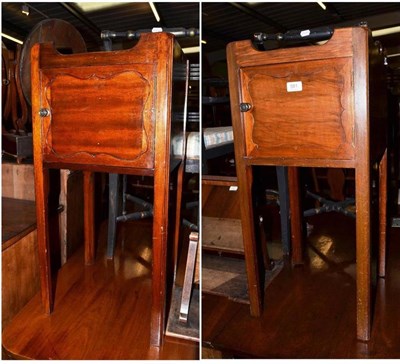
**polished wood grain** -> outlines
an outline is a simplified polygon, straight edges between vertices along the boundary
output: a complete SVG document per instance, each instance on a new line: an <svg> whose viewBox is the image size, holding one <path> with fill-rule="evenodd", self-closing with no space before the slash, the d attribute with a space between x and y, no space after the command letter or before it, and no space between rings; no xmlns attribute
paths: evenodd
<svg viewBox="0 0 400 364"><path fill-rule="evenodd" d="M254 229L254 216L252 208L252 193L253 173L251 166L250 166L236 162L239 185L241 190L239 195L241 216L246 216L250 224L243 223L243 218L242 221L242 230L244 251L247 275L248 277L248 286L250 305L250 313L254 316L260 316L262 309L262 291L260 281L258 260L259 258Z"/></svg>
<svg viewBox="0 0 400 364"><path fill-rule="evenodd" d="M389 229L388 254L385 279L377 279L376 294L373 307L374 317L369 343L356 340L356 269L355 221L338 213L330 213L311 217L308 222L313 226L313 230L307 241L303 265L293 267L288 260L283 270L273 281L264 294L266 308L260 318L253 318L248 313L248 306L218 296L203 294L202 307L202 338L203 346L222 352L223 358L285 359L399 359L400 343L398 339L400 331L400 311L398 307L398 298L400 294L400 231L397 227ZM273 234L273 241L279 240L279 230ZM374 264L374 271L378 267Z"/></svg>
<svg viewBox="0 0 400 364"><path fill-rule="evenodd" d="M366 27L336 29L331 39L322 45L318 45L261 52L252 47L250 40L230 43L227 48L230 91L237 171L241 201L241 215L246 256L252 259L256 254L251 194L252 176L251 168L255 165L280 165L294 167L330 167L355 169L357 225L356 230L357 252L357 339L369 341L371 322L371 180L371 164L381 160L387 140L385 133L387 129L386 110L375 100L381 100L385 94L383 54L372 40L369 31ZM250 302L262 302L262 297L250 297L261 292L260 288L254 289L260 283L254 275L257 270L258 262L256 258L249 266L248 274ZM294 239L292 255L293 262L301 262L300 253L301 222L292 219L292 235ZM297 220L301 215L295 206L297 190L293 188L290 192L292 214ZM290 93L288 82L302 82L302 88ZM247 111L240 111L240 103L250 104ZM384 219L379 227L384 230ZM382 197L381 210L386 198ZM255 303L250 307L253 314Z"/></svg>
<svg viewBox="0 0 400 364"><path fill-rule="evenodd" d="M49 316L43 312L40 294L35 296L3 331L2 343L7 352L15 359L47 359L106 360L183 359L192 360L198 358L198 344L190 341L174 339L166 337L161 347L155 347L150 345L151 329L149 323L151 319L152 279L152 222L143 220L139 222L130 222L122 225L120 232L124 239L124 244L117 244L113 261L106 258L107 223L101 224L99 232L99 242L96 259L93 265L84 265L84 251L83 247L74 255L67 262L59 271L55 299L55 311Z"/></svg>
<svg viewBox="0 0 400 364"><path fill-rule="evenodd" d="M368 123L369 119L368 112L369 107L368 100L369 91L368 76L368 62L367 58L368 50L368 45L365 32L353 31L354 43L358 45L354 49L353 71L354 83L354 100L355 106L354 116L356 120L355 127L355 138L356 152L355 165L356 233L357 285L356 306L357 304L357 338L364 340L369 340L371 327L371 268L370 264L371 254L371 213L370 209L371 199L370 191L371 181L370 170L371 166L370 153L370 142L371 138ZM359 59L365 60L360 64Z"/></svg>
<svg viewBox="0 0 400 364"><path fill-rule="evenodd" d="M262 298L258 265L257 249L256 244L254 228L254 222L252 204L252 184L253 176L251 166L246 165L243 156L246 156L246 140L243 138L244 128L239 111L240 97L238 90L242 89L238 78L239 68L236 58L238 54L243 54L239 51L231 50L234 44L230 43L227 48L227 55L230 95L230 99L232 114L232 119L233 131L235 143L234 142L235 159L238 183L240 191L239 200L242 223L243 242L246 265L250 306L250 313L255 316L260 316L262 309Z"/></svg>
<svg viewBox="0 0 400 364"><path fill-rule="evenodd" d="M50 314L53 308L54 299L53 294L53 284L51 268L51 254L49 232L49 226L48 222L49 214L48 198L49 192L49 170L44 168L41 150L41 142L38 138L34 137L34 147L35 185L36 209L39 261L41 284L41 292L44 311L46 314ZM34 131L34 135L40 135L40 126L37 122L33 124ZM35 95L31 101L35 102Z"/></svg>
<svg viewBox="0 0 400 364"><path fill-rule="evenodd" d="M173 64L183 62L183 54L173 35L165 33L147 33L141 35L140 41L131 49L122 51L86 53L66 55L59 54L51 43L37 44L32 48L31 68L32 72L32 104L36 194L38 222L39 257L41 264L42 298L46 313L52 312L53 296L50 263L50 248L47 216L48 168L63 168L85 170L85 224L87 249L86 262L93 262L93 231L88 227L93 220L93 203L92 172L107 172L154 176L153 229L153 263L151 331L151 343L156 346L161 344L165 327L167 245L168 226L169 186L172 181L170 160L171 122L173 91ZM180 109L184 105L175 105ZM179 159L173 162L179 164Z"/></svg>
<svg viewBox="0 0 400 364"><path fill-rule="evenodd" d="M388 153L387 148L379 165L379 226L380 224L379 231L380 234L379 239L379 268L378 273L380 277L385 277L386 265L386 250L387 228L387 200L388 166Z"/></svg>
<svg viewBox="0 0 400 364"><path fill-rule="evenodd" d="M290 63L242 68L241 75L241 84L243 92L241 101L252 105L251 111L243 113L243 124L245 129L246 143L246 156L250 158L267 156L271 157L315 159L325 158L340 159L350 159L354 157L353 132L353 107L350 95L352 83L351 70L352 62L351 58L337 58L334 63L330 60L315 60L304 63ZM303 91L287 92L287 82L302 82Z"/></svg>
<svg viewBox="0 0 400 364"><path fill-rule="evenodd" d="M31 104L31 60L30 56L32 47L37 43L41 43L50 42L54 44L54 47L62 53L72 54L73 53L82 53L87 51L85 41L80 33L72 24L60 19L45 19L36 24L24 40L24 44L20 63L18 64L19 72L21 75L21 84L24 95L29 104Z"/></svg>

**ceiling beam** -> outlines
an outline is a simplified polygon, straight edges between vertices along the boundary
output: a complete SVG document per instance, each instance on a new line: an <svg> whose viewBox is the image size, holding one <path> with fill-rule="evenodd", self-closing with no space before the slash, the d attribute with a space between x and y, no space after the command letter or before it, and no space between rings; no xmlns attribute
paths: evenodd
<svg viewBox="0 0 400 364"><path fill-rule="evenodd" d="M243 13L244 13L264 23L269 26L274 28L278 32L286 32L287 30L284 26L277 22L267 17L245 5L242 3L229 3L230 5Z"/></svg>
<svg viewBox="0 0 400 364"><path fill-rule="evenodd" d="M2 21L2 30L5 34L8 31L15 33L15 35L19 35L20 36L24 39L29 33L30 32L22 29L23 28L18 27L13 24L9 22L3 18Z"/></svg>
<svg viewBox="0 0 400 364"><path fill-rule="evenodd" d="M233 38L232 36L210 30L206 28L203 28L202 31L202 38L204 38L211 37L224 42L230 42L239 40L237 38Z"/></svg>
<svg viewBox="0 0 400 364"><path fill-rule="evenodd" d="M51 18L47 15L40 11L36 8L30 4L28 3L23 3L31 9L38 13L39 14L43 17L47 19Z"/></svg>

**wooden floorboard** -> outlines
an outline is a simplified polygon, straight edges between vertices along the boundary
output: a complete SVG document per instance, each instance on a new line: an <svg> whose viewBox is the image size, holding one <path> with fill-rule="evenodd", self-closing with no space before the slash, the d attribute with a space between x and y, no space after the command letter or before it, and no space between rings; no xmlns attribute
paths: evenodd
<svg viewBox="0 0 400 364"><path fill-rule="evenodd" d="M93 359L196 359L199 355L198 343L166 337L163 346L159 348L150 347L151 273L151 220L123 224L119 232L119 243L113 261L107 260L105 254L106 225L102 225L99 240L99 249L95 264L90 266L84 266L83 249L80 250L58 271L54 312L49 317L43 313L39 294L35 296L3 331L3 346L14 358L79 360Z"/></svg>
<svg viewBox="0 0 400 364"><path fill-rule="evenodd" d="M265 292L264 311L260 318L252 318L249 314L249 306L211 295L203 295L202 308L203 346L223 352L223 358L396 358L400 358L400 229L391 228L386 279L377 279L373 293L374 311L371 342L356 341L355 258L355 221L349 218L332 213L313 217L313 231L308 240L305 265L293 268L288 262Z"/></svg>

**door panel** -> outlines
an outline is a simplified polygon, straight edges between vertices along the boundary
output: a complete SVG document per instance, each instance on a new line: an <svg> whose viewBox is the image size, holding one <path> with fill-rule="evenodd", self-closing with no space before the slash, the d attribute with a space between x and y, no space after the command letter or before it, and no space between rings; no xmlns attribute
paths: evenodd
<svg viewBox="0 0 400 364"><path fill-rule="evenodd" d="M248 157L271 157L317 159L321 158L344 159L354 159L354 129L352 83L352 57L334 59L241 68L242 103L248 103L252 106L248 112L242 112L244 125L246 145L246 153Z"/></svg>

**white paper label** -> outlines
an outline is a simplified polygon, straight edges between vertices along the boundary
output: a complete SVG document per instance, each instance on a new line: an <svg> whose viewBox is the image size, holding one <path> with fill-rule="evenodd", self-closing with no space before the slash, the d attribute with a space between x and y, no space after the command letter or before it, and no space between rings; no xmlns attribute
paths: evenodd
<svg viewBox="0 0 400 364"><path fill-rule="evenodd" d="M295 82L287 82L287 92L298 92L302 91L302 83L301 81L297 81Z"/></svg>
<svg viewBox="0 0 400 364"><path fill-rule="evenodd" d="M229 189L229 191L237 191L238 190L238 186L230 186Z"/></svg>

